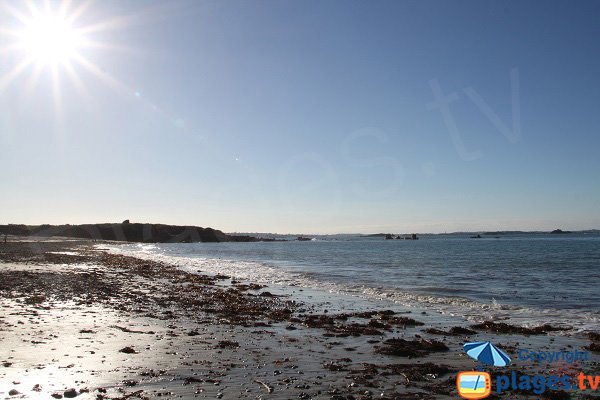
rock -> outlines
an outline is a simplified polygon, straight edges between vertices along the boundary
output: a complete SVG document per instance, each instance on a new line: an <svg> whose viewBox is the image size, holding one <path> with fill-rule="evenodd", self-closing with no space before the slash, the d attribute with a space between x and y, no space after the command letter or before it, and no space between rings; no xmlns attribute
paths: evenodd
<svg viewBox="0 0 600 400"><path fill-rule="evenodd" d="M63 397L63 395L58 393L54 393L50 395L52 396L51 397L55 398L56 399L62 399Z"/></svg>
<svg viewBox="0 0 600 400"><path fill-rule="evenodd" d="M66 398L72 398L77 397L79 393L78 392L76 389L72 388L63 392L63 396Z"/></svg>
<svg viewBox="0 0 600 400"><path fill-rule="evenodd" d="M10 390L8 394L11 396L15 396L21 393L15 389L11 389L13 390Z"/></svg>
<svg viewBox="0 0 600 400"><path fill-rule="evenodd" d="M131 347L127 346L119 350L119 352L125 353L128 354L137 354L138 352L136 350Z"/></svg>

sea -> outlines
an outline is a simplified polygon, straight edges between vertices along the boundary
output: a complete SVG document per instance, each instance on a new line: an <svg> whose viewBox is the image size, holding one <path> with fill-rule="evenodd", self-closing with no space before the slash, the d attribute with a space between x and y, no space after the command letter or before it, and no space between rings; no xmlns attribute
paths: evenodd
<svg viewBox="0 0 600 400"><path fill-rule="evenodd" d="M487 320L504 321L525 326L548 324L574 327L572 332L600 329L600 234L488 234L476 239L468 235L421 235L418 240L384 240L382 236L371 237L356 235L319 236L303 242L289 236L288 241L236 243L125 244L111 247L111 251L174 264L190 273L223 274L238 279L279 287L303 288L376 302L382 306L396 305L411 309L426 310L475 322Z"/></svg>

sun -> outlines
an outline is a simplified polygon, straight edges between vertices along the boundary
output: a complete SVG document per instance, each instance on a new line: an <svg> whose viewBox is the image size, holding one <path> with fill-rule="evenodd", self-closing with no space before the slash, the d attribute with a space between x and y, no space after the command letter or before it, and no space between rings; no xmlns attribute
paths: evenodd
<svg viewBox="0 0 600 400"><path fill-rule="evenodd" d="M58 117L62 118L62 104L67 92L70 97L76 92L83 99L93 102L94 96L88 89L93 79L105 85L122 96L132 96L157 110L156 106L138 95L137 89L115 77L99 64L106 62L107 52L117 52L121 58L140 49L128 47L124 42L116 42L107 41L107 37L115 37L114 32L126 30L130 25L144 23L160 17L168 8L159 5L137 9L130 14L107 14L102 3L94 0L77 1L69 0L0 0L0 96L9 86L18 87L25 98L32 98L33 93L44 94L44 98L54 102ZM34 91L38 89L46 92Z"/></svg>
<svg viewBox="0 0 600 400"><path fill-rule="evenodd" d="M56 104L60 105L62 89L66 87L66 76L79 93L87 98L91 97L87 91L83 74L88 74L121 91L128 90L127 86L98 66L96 61L102 59L101 51L117 49L127 52L127 48L123 46L115 46L103 39L103 35L114 29L127 27L133 17L121 15L114 15L106 19L95 18L92 0L76 2L69 0L27 0L16 2L0 0L0 72L0 92L11 84L22 84L23 93L31 94L39 81L50 78Z"/></svg>
<svg viewBox="0 0 600 400"><path fill-rule="evenodd" d="M74 29L69 20L59 15L51 13L41 15L37 15L25 22L24 27L20 35L19 46L32 61L39 64L53 66L66 63L70 61L77 56L80 49L84 44L83 38L76 29Z"/></svg>

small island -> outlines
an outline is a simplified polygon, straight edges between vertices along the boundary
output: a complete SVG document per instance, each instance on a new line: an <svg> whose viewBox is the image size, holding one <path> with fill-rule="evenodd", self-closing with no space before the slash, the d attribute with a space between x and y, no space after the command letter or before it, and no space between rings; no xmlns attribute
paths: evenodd
<svg viewBox="0 0 600 400"><path fill-rule="evenodd" d="M554 234L569 234L573 232L569 231L564 231L560 229L556 229L552 231L549 233Z"/></svg>

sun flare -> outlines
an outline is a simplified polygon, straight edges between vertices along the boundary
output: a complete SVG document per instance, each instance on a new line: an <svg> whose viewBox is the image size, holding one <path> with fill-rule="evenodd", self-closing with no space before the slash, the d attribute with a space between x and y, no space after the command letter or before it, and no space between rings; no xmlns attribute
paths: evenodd
<svg viewBox="0 0 600 400"><path fill-rule="evenodd" d="M20 35L20 47L33 61L43 65L51 65L62 64L68 62L76 56L83 43L83 39L79 33L72 27L69 21L58 15L48 14L37 16L26 22L23 30Z"/></svg>
<svg viewBox="0 0 600 400"><path fill-rule="evenodd" d="M71 0L24 0L6 1L0 0L0 92L12 86L18 86L23 96L30 99L34 93L43 94L44 98L54 102L57 118L62 119L64 93L72 97L75 93L89 104L93 103L94 97L88 89L94 80L102 84L112 91L124 96L134 96L137 90L114 76L101 65L110 60L109 52L117 53L123 58L135 51L122 42L107 41L107 37L114 36L115 30L124 30L132 24L156 18L165 9L161 8L146 8L131 14L115 14L107 16L102 9L102 3L89 0L76 2ZM136 94L136 98L154 109L159 109L154 105Z"/></svg>
<svg viewBox="0 0 600 400"><path fill-rule="evenodd" d="M29 0L14 2L0 0L0 59L5 67L0 74L0 91L13 84L20 84L25 94L30 95L35 88L44 86L37 83L50 78L54 103L60 108L62 92L71 84L83 98L90 99L86 84L90 77L95 78L121 93L134 93L129 87L98 66L97 62L106 56L106 51L116 50L126 55L129 48L120 44L107 42L104 35L115 29L124 29L136 16L114 15L106 19L100 19L95 16L94 4L92 0L76 2L70 0L42 1Z"/></svg>

